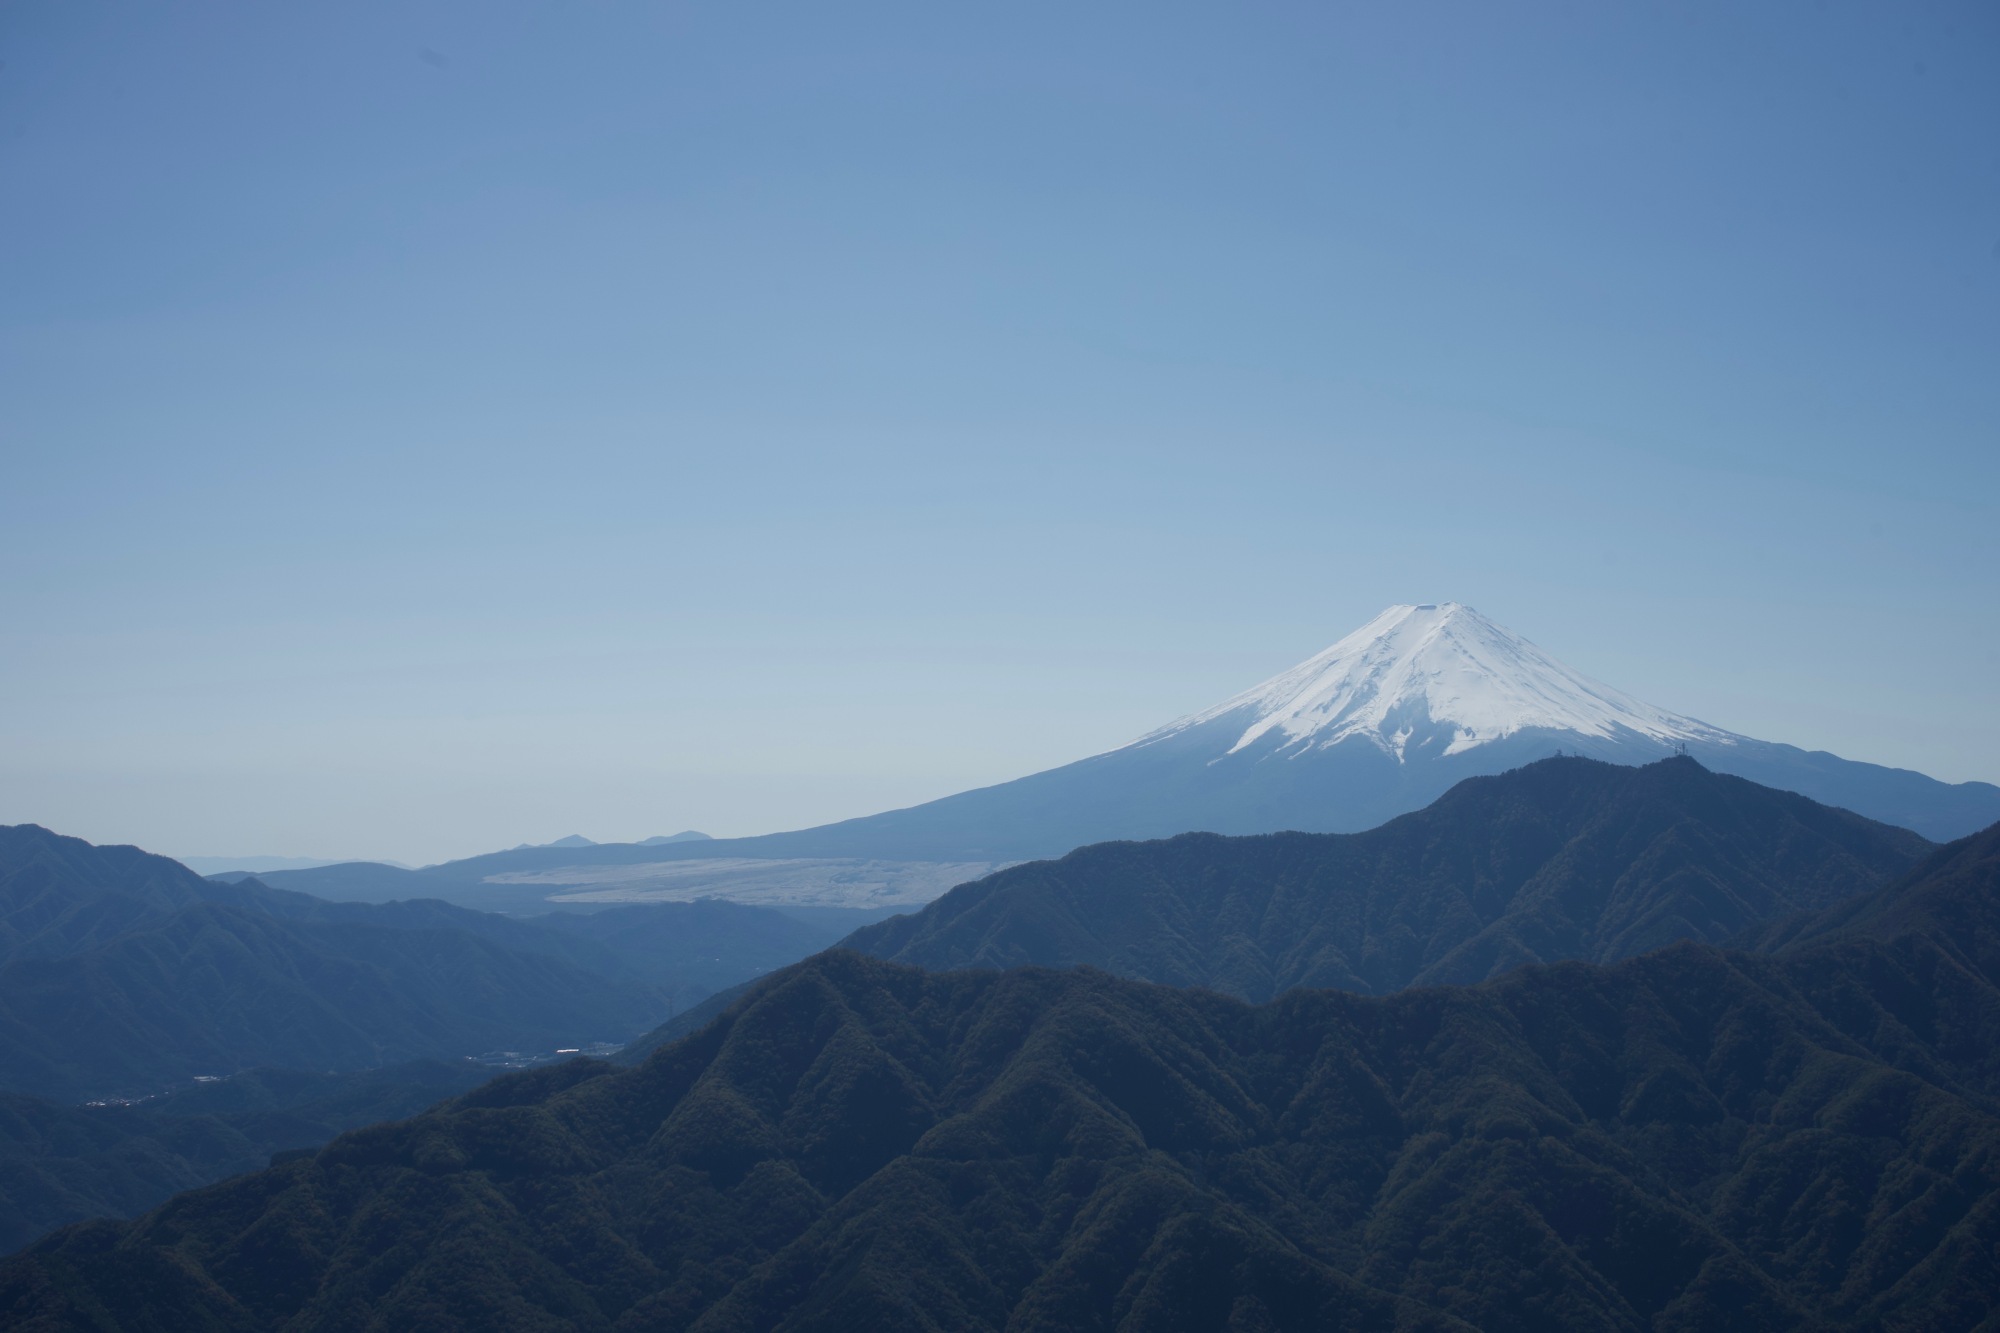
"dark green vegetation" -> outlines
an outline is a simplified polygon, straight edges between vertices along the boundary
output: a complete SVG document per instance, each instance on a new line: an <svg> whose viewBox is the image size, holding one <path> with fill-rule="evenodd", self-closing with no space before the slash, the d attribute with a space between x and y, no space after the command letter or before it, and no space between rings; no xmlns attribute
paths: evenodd
<svg viewBox="0 0 2000 1333"><path fill-rule="evenodd" d="M1360 834L1188 835L1159 842L1102 844L1053 861L1024 864L955 889L921 911L858 930L844 946L895 961L930 968L1093 965L1120 975L1173 985L1206 987L1258 1002L1295 987L1334 987L1379 995L1413 985L1477 982L1526 963L1576 959L1611 963L1685 938L1718 943L1754 925L1874 889L1909 868L1930 846L1915 834L1672 758L1638 769L1567 757L1464 782L1426 809Z"/></svg>
<svg viewBox="0 0 2000 1333"><path fill-rule="evenodd" d="M138 1221L73 1227L0 1266L0 1322L21 1329L1010 1329L1959 1330L2000 1327L2000 829L1935 853L1862 913L1838 909L1790 928L1786 953L1755 956L1687 942L1619 965L1531 966L1476 987L1413 990L1382 998L1297 990L1264 1007L1077 970L930 974L835 951L771 977L709 1028L627 1071L582 1061L504 1078L414 1120L348 1133L314 1156L184 1196Z"/></svg>
<svg viewBox="0 0 2000 1333"><path fill-rule="evenodd" d="M14 1094L0 1094L0 1252L11 1251L55 1227L93 1217L129 1215L150 1208L179 1192L265 1166L274 1153L318 1147L344 1130L414 1114L487 1080L490 1069L462 1061L413 1064L349 1074L312 1074L295 1071L256 1070L133 1105L68 1107Z"/></svg>

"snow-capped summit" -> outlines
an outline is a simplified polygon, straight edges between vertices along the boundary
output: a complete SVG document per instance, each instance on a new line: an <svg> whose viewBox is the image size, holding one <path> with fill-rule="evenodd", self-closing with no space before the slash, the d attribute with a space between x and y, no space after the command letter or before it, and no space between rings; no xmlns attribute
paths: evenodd
<svg viewBox="0 0 2000 1333"><path fill-rule="evenodd" d="M1359 738L1402 762L1419 754L1451 756L1526 731L1560 732L1607 742L1643 738L1666 746L1678 742L1731 743L1737 738L1707 724L1662 710L1579 674L1469 606L1447 603L1392 606L1323 652L1239 695L1159 729L1136 743L1143 746L1231 717L1245 724L1225 752L1235 755L1269 736L1280 751L1296 754Z"/></svg>
<svg viewBox="0 0 2000 1333"><path fill-rule="evenodd" d="M1925 776L1743 736L1655 707L1569 669L1533 644L1463 604L1391 607L1319 654L1257 686L1112 750L999 784L840 823L755 838L639 848L577 849L602 864L629 855L657 858L825 858L988 863L1057 855L1087 843L1172 836L1192 831L1232 834L1359 831L1425 806L1459 782L1566 755L1628 765L1685 757L1708 767L1942 838L1956 838L2000 820L2000 787L1982 783L1943 784Z"/></svg>
<svg viewBox="0 0 2000 1333"><path fill-rule="evenodd" d="M822 859L886 862L994 863L1061 855L1084 844L1189 833L1350 832L1367 829L1429 804L1458 782L1568 755L1626 765L1689 761L1939 838L1957 838L2000 821L2000 787L1980 782L1948 784L1917 774L1740 735L1655 707L1571 670L1526 640L1461 604L1391 607L1320 654L1240 694L1112 750L1002 783L835 824L741 839L708 840L692 833L635 846L590 847L573 837L513 863L487 856L459 864L489 875L500 869L542 871L556 864L631 864L684 859ZM853 871L854 905L880 905L885 869Z"/></svg>
<svg viewBox="0 0 2000 1333"><path fill-rule="evenodd" d="M997 860L1052 855L1095 840L1165 837L1192 829L1241 835L1279 831L1356 832L1423 806L1460 781L1564 754L1622 764L1647 764L1683 754L1708 767L1942 837L1957 837L2000 819L2000 789L1984 783L1943 784L1924 776L1743 736L1654 706L1580 674L1467 605L1447 603L1392 606L1324 651L1263 683L1122 746L1064 766L913 807L758 841L788 855L827 854Z"/></svg>

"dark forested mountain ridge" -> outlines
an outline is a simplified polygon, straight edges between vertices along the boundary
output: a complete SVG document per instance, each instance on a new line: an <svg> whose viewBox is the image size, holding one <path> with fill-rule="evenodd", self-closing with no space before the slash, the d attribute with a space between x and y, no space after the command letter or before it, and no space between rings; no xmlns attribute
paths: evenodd
<svg viewBox="0 0 2000 1333"><path fill-rule="evenodd" d="M470 930L515 948L561 948L561 944L507 919L434 901L410 901L382 904L333 903L302 893L273 889L251 875L211 881L173 860L129 846L93 844L33 825L0 826L0 959L62 957L82 953L195 906L220 905L285 919L317 923Z"/></svg>
<svg viewBox="0 0 2000 1333"><path fill-rule="evenodd" d="M668 1005L655 988L606 974L592 962L602 945L438 903L332 904L246 882L230 885L206 881L169 860L124 847L97 847L29 825L0 829L0 1089L61 1098L151 1093L198 1075L221 1075L260 1065L352 1070L416 1059L455 1058L504 1046L532 1050L626 1038L658 1022Z"/></svg>
<svg viewBox="0 0 2000 1333"><path fill-rule="evenodd" d="M1861 937L1888 939L1922 936L1955 955L1966 965L1989 975L2000 975L2000 938L1995 938L1985 904L2000 900L2000 824L1933 850L1902 876L1872 892L1849 897L1821 910L1801 913L1748 932L1743 943L1763 951L1798 950L1820 944Z"/></svg>
<svg viewBox="0 0 2000 1333"><path fill-rule="evenodd" d="M1750 932L1738 944L1783 955L1791 977L1824 1013L1849 1026L1856 1038L1884 1050L1900 1050L1899 1062L1910 1068L1929 1068L1942 1059L1966 1085L2000 1099L2000 1015L1990 1001L2000 984L2000 824L1938 849L1899 881L1874 892ZM1850 999L1857 986L1895 999L1886 1015Z"/></svg>
<svg viewBox="0 0 2000 1333"><path fill-rule="evenodd" d="M235 892L224 886L212 887L177 863L130 847L100 847L55 835L35 825L0 826L0 958L64 956L104 943L137 923L159 920L179 910Z"/></svg>
<svg viewBox="0 0 2000 1333"><path fill-rule="evenodd" d="M627 1071L582 1062L502 1079L414 1120L344 1135L315 1156L181 1197L137 1222L71 1228L0 1265L0 1324L41 1330L433 1328L722 1329L1235 1329L1728 1330L1961 1330L1986 1327L2000 1304L2000 1090L1965 1034L1995 1029L2000 993L1917 921L1879 925L1760 956L1685 943L1616 965L1529 966L1477 987L1421 988L1381 998L1298 990L1262 1007L1078 969L930 974L835 950L772 977L711 1026ZM1931 900L1931 918L1991 931L2000 903L1949 864L1903 889Z"/></svg>
<svg viewBox="0 0 2000 1333"><path fill-rule="evenodd" d="M1057 861L1024 864L957 888L919 912L864 928L844 942L858 951L927 968L1089 965L1166 984L1204 986L1258 1002L1295 987L1329 987L1380 994L1414 985L1475 982L1526 963L1572 959L1608 963L1683 939L1718 942L1760 923L1873 890L1905 871L1930 849L1919 835L1705 769L1687 757L1630 767L1571 757L1544 760L1506 774L1467 780L1427 808L1361 834L1202 835L1083 848Z"/></svg>

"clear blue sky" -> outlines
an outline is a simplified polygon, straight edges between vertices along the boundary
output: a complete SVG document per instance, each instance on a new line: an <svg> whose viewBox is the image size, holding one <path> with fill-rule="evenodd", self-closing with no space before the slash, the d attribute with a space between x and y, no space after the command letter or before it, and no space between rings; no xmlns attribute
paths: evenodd
<svg viewBox="0 0 2000 1333"><path fill-rule="evenodd" d="M1621 689L1734 730L1957 778L2000 779L2000 11L1991 5L248 4L0 4L0 817L181 854L379 855L418 862L562 834L745 833L867 814L1103 750L1292 664L1395 601L1464 600Z"/></svg>

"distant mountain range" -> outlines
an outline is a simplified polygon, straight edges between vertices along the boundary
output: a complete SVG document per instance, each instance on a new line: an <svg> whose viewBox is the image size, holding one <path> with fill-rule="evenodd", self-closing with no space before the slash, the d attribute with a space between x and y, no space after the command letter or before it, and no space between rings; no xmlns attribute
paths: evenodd
<svg viewBox="0 0 2000 1333"><path fill-rule="evenodd" d="M1949 1330L1990 1328L2000 1293L2000 838L2000 828L1927 854L1897 882L1772 928L1773 956L1686 942L1614 965L1531 965L1475 987L1424 987L1384 997L1296 990L1265 1006L1078 969L934 974L834 950L771 977L703 1031L624 1071L585 1061L503 1078L410 1121L347 1133L318 1153L190 1194L137 1221L73 1227L0 1264L0 1322L45 1329L452 1327L1121 1330L1536 1330ZM1836 827L1801 820L1808 864L1899 854L1866 825ZM1614 850L1621 822L1639 834L1632 851L1699 852L1692 829L1664 842L1640 799L1577 849ZM1721 848L1730 867L1763 835Z"/></svg>
<svg viewBox="0 0 2000 1333"><path fill-rule="evenodd" d="M613 844L640 847L652 847L687 842L709 841L709 835L691 830L671 835L657 835L629 844ZM571 834L544 844L520 844L512 850L518 851L539 848L569 849L593 847L604 845L578 834ZM316 862L311 868L338 863L332 862Z"/></svg>
<svg viewBox="0 0 2000 1333"><path fill-rule="evenodd" d="M256 1066L352 1071L407 1060L462 1057L501 1048L537 1051L627 1039L711 993L796 960L840 936L846 921L808 922L764 909L725 903L674 904L517 920L422 899L385 904L333 903L244 880L232 884L203 879L177 863L130 847L99 847L25 824L0 828L0 1090L69 1099L154 1093L201 1075L221 1075Z"/></svg>
<svg viewBox="0 0 2000 1333"><path fill-rule="evenodd" d="M629 907L512 919L423 900L377 905L332 903L242 879L220 884L131 847L98 847L32 826L0 827L0 1251L79 1218L146 1209L176 1192L262 1165L276 1151L317 1146L342 1129L414 1113L491 1075L493 1062L547 1058L559 1048L625 1040L711 994L799 960L847 932L858 913L795 916L721 901Z"/></svg>
<svg viewBox="0 0 2000 1333"><path fill-rule="evenodd" d="M2000 786L1981 782L1946 784L1920 774L1742 736L1650 705L1582 676L1468 606L1444 604L1393 607L1317 656L1237 696L1168 724L1123 747L1034 775L903 809L804 830L686 844L581 844L515 849L406 872L354 865L274 873L269 883L335 898L444 897L463 902L488 881L575 866L634 865L683 858L842 858L912 862L1009 862L1049 857L1104 840L1157 839L1182 833L1359 832L1426 805L1465 778L1501 772L1560 753L1633 766L1684 753L1707 767L1940 839L1958 838L2000 820Z"/></svg>
<svg viewBox="0 0 2000 1333"><path fill-rule="evenodd" d="M267 872L311 869L353 863L336 859L279 856L184 856L174 858L197 873L206 876L226 874L254 875ZM412 868L396 862L376 862L405 870Z"/></svg>
<svg viewBox="0 0 2000 1333"><path fill-rule="evenodd" d="M266 888L253 880L230 886L203 879L177 863L127 847L97 847L29 825L0 828L0 1089L63 1098L148 1094L199 1075L220 1075L259 1065L343 1071L424 1058L460 1058L499 1047L545 1049L624 1039L658 1021L668 1002L654 987L616 976L585 942L441 903L335 904Z"/></svg>

